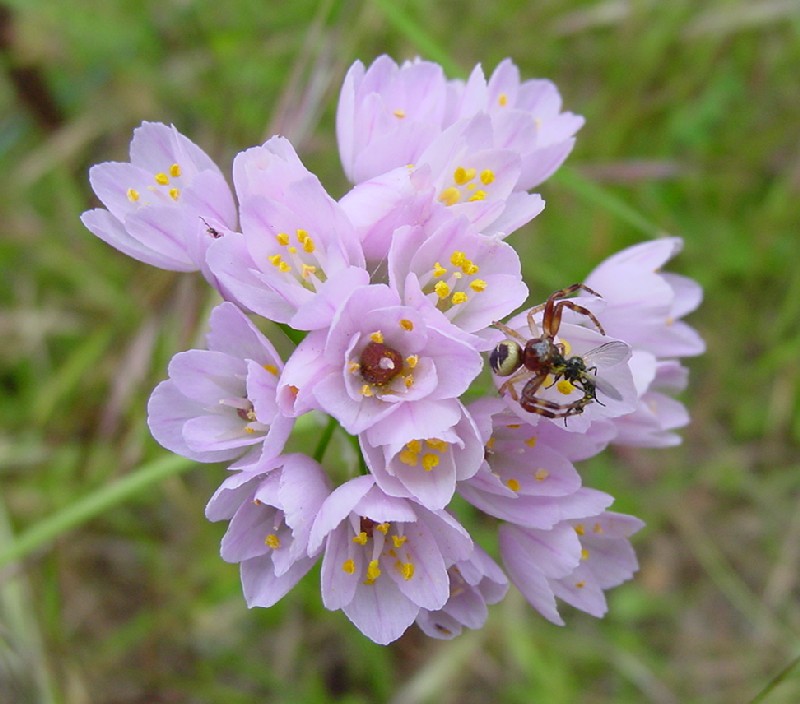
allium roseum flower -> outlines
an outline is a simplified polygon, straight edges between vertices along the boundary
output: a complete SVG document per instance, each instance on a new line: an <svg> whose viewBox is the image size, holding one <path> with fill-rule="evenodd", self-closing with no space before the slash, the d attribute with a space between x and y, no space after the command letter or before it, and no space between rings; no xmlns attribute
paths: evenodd
<svg viewBox="0 0 800 704"><path fill-rule="evenodd" d="M423 436L419 434L420 428L416 422L403 426L401 421L381 424L370 433L374 440L387 440L385 444L374 446L367 441L366 434L360 435L360 445L365 460L379 487L388 495L412 498L427 508L434 510L443 509L452 500L457 481L467 480L475 474L483 461L484 444L470 415L458 401L453 400L450 407L440 406L437 412L429 414Z"/></svg>
<svg viewBox="0 0 800 704"><path fill-rule="evenodd" d="M409 500L387 496L376 486L373 476L361 476L338 487L324 502L313 525L309 542L309 553L315 553L324 543L325 549L322 566L322 596L324 605L331 610L342 609L355 626L376 643L385 644L397 639L415 620L421 607L434 612L444 607L451 595L448 568L472 555L473 545L467 531L446 511L431 511Z"/></svg>
<svg viewBox="0 0 800 704"><path fill-rule="evenodd" d="M322 467L305 455L293 454L277 458L260 472L247 471L234 473L224 481L207 505L206 516L211 522L229 518L230 522L221 544L221 557L228 562L240 563L243 589L248 606L270 607L283 597L308 571L317 560L320 550L308 554L308 541L313 520L330 491L329 482Z"/></svg>
<svg viewBox="0 0 800 704"><path fill-rule="evenodd" d="M499 602L506 594L508 587L508 580L500 568L488 554L476 545L469 559L457 563L449 568L448 573L450 580L450 596L442 609L432 612L421 608L415 622L425 634L438 639L452 639L461 633L463 627L477 629L483 626L488 616L487 605Z"/></svg>
<svg viewBox="0 0 800 704"><path fill-rule="evenodd" d="M303 166L289 142L283 138L273 137L262 146L253 148L237 156L234 165L234 182L240 203L242 234L231 234L219 240L208 252L209 266L225 287L240 304L266 318L305 330L324 328L329 324L338 302L357 286L366 284L369 279L358 239L345 213L325 191L318 179Z"/></svg>
<svg viewBox="0 0 800 704"><path fill-rule="evenodd" d="M499 531L502 560L511 580L530 604L546 618L557 625L565 625L556 607L556 597L596 617L602 617L608 609L604 591L631 578L639 566L628 538L642 527L643 523L635 517L604 511L593 515L562 522L547 530L523 527L511 524L501 525Z"/></svg>
<svg viewBox="0 0 800 704"><path fill-rule="evenodd" d="M487 83L481 65L477 65L466 82L451 81L449 86L447 124L486 111L492 119L495 137L494 147L514 150L520 154L523 169L516 188L523 190L531 189L547 179L563 162L572 150L575 140L574 135L584 122L583 118L568 112L561 112L561 97L554 83L543 79L520 81L519 68L509 59L505 59L497 66Z"/></svg>
<svg viewBox="0 0 800 704"><path fill-rule="evenodd" d="M239 458L235 467L250 467L279 455L295 421L280 415L276 403L276 388L283 363L272 345L235 305L225 302L211 311L208 350L192 350L176 354L168 368L170 378L156 386L148 406L150 430L158 442L171 451L201 462L215 462Z"/></svg>
<svg viewBox="0 0 800 704"><path fill-rule="evenodd" d="M607 511L614 498L584 485L574 463L596 455L612 443L654 448L676 444L689 415L672 395L686 387L687 376L678 359L703 352L703 340L680 319L699 305L702 293L696 282L659 270L682 246L676 237L631 246L599 265L585 281L556 291L545 304L500 323L528 297L518 255L504 239L543 211L544 201L529 191L551 175L568 156L583 118L563 110L558 90L547 80L523 80L511 60L502 61L488 79L478 65L466 81L448 80L436 63L417 60L399 65L384 55L368 66L353 64L342 86L335 124L342 164L354 187L337 202L305 166L289 141L278 135L237 155L232 166L235 197L209 156L171 126L146 122L133 133L130 164L100 163L89 172L92 186L105 207L82 214L91 232L136 259L167 269L201 272L226 301L212 310L206 348L177 353L148 403L150 432L165 448L200 462L228 461L230 472L207 505L208 519L229 521L221 546L222 559L239 565L247 606L272 606L322 557L321 598L329 610L340 610L375 643L392 643L414 623L429 636L445 640L486 623L488 606L504 598L510 580L545 618L562 625L557 598L598 617L606 611L605 590L628 580L638 567L628 538L643 525L638 519ZM499 551L508 576L449 511L465 504L499 525ZM284 365L256 318L278 323L297 344ZM501 392L475 398L486 351ZM337 473L329 475L317 461L342 445L330 441L337 432L355 452L337 457ZM297 418L310 411L329 415L324 433L312 439ZM283 454L291 433L293 446L314 444L314 453Z"/></svg>
<svg viewBox="0 0 800 704"><path fill-rule="evenodd" d="M405 302L418 307L423 299L443 313L451 323L466 332L482 334L494 338L496 330L490 332L489 327L493 321L504 317L517 308L526 298L528 291L522 279L519 259L513 248L502 242L481 236L463 218L452 218L429 235L423 227L407 228L395 234L388 257L389 281ZM489 349L493 343L490 338L483 349Z"/></svg>
<svg viewBox="0 0 800 704"><path fill-rule="evenodd" d="M671 237L642 243L623 250L604 261L586 278L586 284L602 295L602 300L597 310L607 334L623 340L636 349L644 350L659 358L691 356L701 354L705 349L705 344L696 331L680 319L698 307L702 299L702 290L696 282L676 274L660 272L660 268L682 249L682 239ZM591 306L593 301L586 299L587 305Z"/></svg>
<svg viewBox="0 0 800 704"><path fill-rule="evenodd" d="M86 211L81 218L85 226L99 238L133 258L160 268L179 271L202 271L208 280L213 282L205 263L205 255L210 244L226 230L236 229L237 220L236 209L229 187L219 169L203 151L173 127L159 123L145 122L134 131L130 149L131 163L107 162L90 168L90 182L96 194L106 208Z"/></svg>
<svg viewBox="0 0 800 704"><path fill-rule="evenodd" d="M373 439L371 428L380 422L412 428L409 437L426 437L426 429L434 416L450 405L450 401L461 395L480 371L482 363L479 353L468 344L451 335L445 318L435 327L416 309L402 304L396 292L387 286L374 284L357 289L342 303L328 330L313 331L300 343L286 366L279 385L279 402L285 414L299 415L314 407L332 415L348 433L356 435L366 431L370 444L387 444Z"/></svg>

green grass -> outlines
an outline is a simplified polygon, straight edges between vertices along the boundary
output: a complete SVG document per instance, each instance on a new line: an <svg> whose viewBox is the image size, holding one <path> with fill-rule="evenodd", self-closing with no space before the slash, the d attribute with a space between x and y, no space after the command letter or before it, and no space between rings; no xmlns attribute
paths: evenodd
<svg viewBox="0 0 800 704"><path fill-rule="evenodd" d="M790 667L800 650L800 609L796 597L800 572L800 324L800 151L796 134L800 118L800 8L782 1L568 2L443 3L196 1L8 2L0 88L0 230L0 383L0 701L54 704L188 702L367 702L657 703L797 702L800 698L800 671ZM708 354L690 362L693 383L683 397L694 417L679 448L657 451L619 450L582 465L587 483L615 494L619 509L641 516L649 525L635 540L642 568L636 579L611 593L611 613L602 621L564 608L568 626L558 629L537 616L515 592L493 609L486 628L450 643L432 642L412 630L388 649L367 642L340 613L327 613L319 600L318 569L274 609L246 610L236 569L217 556L223 525L206 523L202 507L225 473L223 467L170 465L145 428L145 401L173 353L197 344L211 300L203 281L147 268L111 249L85 231L77 217L93 203L85 172L93 162L126 159L131 129L144 118L173 123L225 166L236 152L278 131L288 136L333 195L346 191L335 149L333 121L338 83L354 58L368 61L384 51L401 60L421 53L464 75L478 61L489 70L510 55L528 77L551 77L560 87L567 108L588 118L566 169L541 188L548 207L532 224L513 236L535 301L583 276L610 253L662 231L684 236L687 246L672 268L702 282L707 299L691 320L708 341ZM50 100L24 104L13 80L26 67L43 80ZM142 467L175 470L143 477Z"/></svg>

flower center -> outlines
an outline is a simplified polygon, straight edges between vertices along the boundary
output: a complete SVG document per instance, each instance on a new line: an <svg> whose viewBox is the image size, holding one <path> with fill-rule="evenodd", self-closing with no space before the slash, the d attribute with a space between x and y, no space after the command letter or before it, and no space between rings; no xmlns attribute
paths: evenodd
<svg viewBox="0 0 800 704"><path fill-rule="evenodd" d="M479 266L469 259L464 251L454 250L450 257L450 270L442 265L439 261L435 262L430 272L430 276L423 289L425 293L435 292L437 296L437 307L444 312L467 302L473 294L479 294L486 290L487 282L483 279L475 277L479 270Z"/></svg>
<svg viewBox="0 0 800 704"><path fill-rule="evenodd" d="M179 179L183 171L178 163L174 163L165 171L155 173L153 177L156 185L148 185L147 190L155 194L157 198L161 199L165 196L176 202L180 196L180 189L176 184L175 179ZM142 193L135 188L129 187L126 191L126 196L131 203L142 205L148 204L142 201Z"/></svg>
<svg viewBox="0 0 800 704"><path fill-rule="evenodd" d="M325 281L326 277L317 253L315 242L306 229L299 228L292 234L285 232L279 232L275 237L279 250L268 257L269 262L282 273L291 273L303 287L315 292L319 285Z"/></svg>
<svg viewBox="0 0 800 704"><path fill-rule="evenodd" d="M488 194L486 189L495 179L495 173L490 169L484 169L478 174L476 167L457 166L453 173L452 184L445 187L439 195L439 201L448 207L463 201L472 202L486 199Z"/></svg>
<svg viewBox="0 0 800 704"><path fill-rule="evenodd" d="M386 386L403 371L403 357L398 351L381 342L370 341L362 351L359 360L359 370L363 378L367 383L377 386Z"/></svg>

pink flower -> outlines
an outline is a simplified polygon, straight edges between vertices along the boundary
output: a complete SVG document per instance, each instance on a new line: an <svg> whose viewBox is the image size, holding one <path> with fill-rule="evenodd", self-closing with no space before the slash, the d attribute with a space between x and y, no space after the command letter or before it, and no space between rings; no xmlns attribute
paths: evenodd
<svg viewBox="0 0 800 704"><path fill-rule="evenodd" d="M421 307L423 302L441 312L452 324L468 333L476 333L488 338L483 346L476 340L479 349L488 350L496 341L488 328L494 320L504 317L519 306L526 299L528 291L522 279L519 257L508 244L479 235L464 219L452 218L430 233L426 227L407 228L394 233L388 258L389 280L405 302L416 307Z"/></svg>
<svg viewBox="0 0 800 704"><path fill-rule="evenodd" d="M503 524L499 530L501 555L509 577L530 604L549 620L558 625L565 625L556 607L556 596L577 608L597 617L603 616L608 611L604 591L630 579L639 566L628 538L642 527L643 523L635 517L604 511L593 515L562 522L546 530Z"/></svg>
<svg viewBox="0 0 800 704"><path fill-rule="evenodd" d="M240 563L243 589L248 606L268 607L274 605L304 576L317 560L320 550L308 554L308 543L312 522L330 491L328 480L322 468L310 458L301 454L292 454L275 459L272 466L261 472L239 472L228 477L210 500L206 509L207 518L213 521L231 519L221 544L221 557L228 562Z"/></svg>
<svg viewBox="0 0 800 704"><path fill-rule="evenodd" d="M295 420L281 416L276 405L276 387L283 364L273 346L234 304L224 302L212 311L208 337L209 350L192 350L176 354L169 364L169 379L156 386L148 405L148 422L154 438L167 449L200 462L215 462L239 458L236 467L246 467L269 460L280 454Z"/></svg>
<svg viewBox="0 0 800 704"><path fill-rule="evenodd" d="M314 408L322 410L336 418L346 431L355 435L366 431L370 444L387 444L373 439L371 428L380 423L410 428L410 437L426 437L426 429L434 415L465 391L482 367L480 355L473 347L450 334L446 320L434 326L416 309L402 305L396 292L384 285L373 284L356 289L336 313L329 331L312 331L298 346L282 374L278 390L280 405L286 415L298 415Z"/></svg>
<svg viewBox="0 0 800 704"><path fill-rule="evenodd" d="M454 564L448 571L450 582L450 595L447 602L440 610L432 612L421 608L415 622L423 632L432 637L440 639L452 639L461 633L463 627L477 629L483 626L488 615L487 605L499 602L506 594L508 587L508 580L494 560L476 544L472 554L467 560Z"/></svg>
<svg viewBox="0 0 800 704"><path fill-rule="evenodd" d="M561 96L553 83L544 79L520 80L519 70L510 59L505 59L497 67L487 83L480 65L476 66L467 82L451 81L449 88L447 122L451 123L485 111L491 118L495 136L494 147L514 150L520 154L522 169L517 186L518 190L530 190L551 176L571 152L575 141L574 135L583 124L583 118L568 112L561 112Z"/></svg>
<svg viewBox="0 0 800 704"><path fill-rule="evenodd" d="M220 239L208 252L208 265L229 293L243 306L269 319L291 325L294 329L311 330L328 326L339 301L357 286L366 284L369 279L360 245L352 225L339 205L327 194L317 178L304 167L288 141L275 136L262 146L250 149L237 156L234 165L234 179L241 209L242 234L232 234Z"/></svg>
<svg viewBox="0 0 800 704"><path fill-rule="evenodd" d="M90 181L95 192L107 209L96 209L85 212L81 218L85 226L101 239L133 258L160 268L179 271L201 271L208 280L215 283L205 263L206 251L212 242L236 227L237 219L233 197L219 169L203 151L174 128L160 123L145 122L134 131L130 147L131 163L107 162L90 168Z"/></svg>
<svg viewBox="0 0 800 704"><path fill-rule="evenodd" d="M325 500L312 527L308 550L313 555L324 543L325 549L322 566L322 596L324 605L331 610L342 609L355 626L376 643L385 644L397 639L414 621L421 608L436 612L446 604L450 595L448 568L472 555L473 545L467 531L445 511L431 511L411 501L387 496L377 488L373 476L361 476L340 486Z"/></svg>
<svg viewBox="0 0 800 704"><path fill-rule="evenodd" d="M475 474L483 461L483 443L471 416L457 400L438 404L434 412L425 413L426 423L423 433L416 422L404 427L401 419L381 424L360 436L360 445L364 458L378 485L388 495L412 498L431 510L441 509L448 505L453 496L457 481L466 480ZM373 446L367 439L368 434L374 440L384 442ZM414 411L417 415L423 411Z"/></svg>
<svg viewBox="0 0 800 704"><path fill-rule="evenodd" d="M437 64L417 59L399 66L386 55L377 58L367 70L359 60L351 66L342 85L336 117L336 128L340 154L345 173L352 183L360 183L402 166L415 163L426 146L442 131L446 100L446 82L441 67Z"/></svg>
<svg viewBox="0 0 800 704"><path fill-rule="evenodd" d="M680 319L698 307L702 299L702 290L697 283L683 276L661 272L660 268L682 248L681 238L669 237L642 243L625 249L602 262L586 279L586 284L603 296L598 306L597 299L581 299L598 313L608 334L623 340L634 348L647 351L659 358L691 356L701 354L705 349L705 344L696 331Z"/></svg>

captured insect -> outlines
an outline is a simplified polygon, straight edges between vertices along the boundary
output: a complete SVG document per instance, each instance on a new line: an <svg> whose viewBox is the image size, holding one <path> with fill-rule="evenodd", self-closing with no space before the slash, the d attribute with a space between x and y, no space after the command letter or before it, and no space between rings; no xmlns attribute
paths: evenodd
<svg viewBox="0 0 800 704"><path fill-rule="evenodd" d="M564 309L569 309L589 318L600 333L605 335L605 331L593 312L573 301L565 299L572 294L582 290L599 297L598 293L584 284L578 283L550 294L546 302L531 309L526 316L532 338L526 340L522 335L502 323L494 322L495 326L509 336L495 347L489 355L489 364L496 375L511 377L498 388L501 395L507 392L526 411L551 418L566 418L582 413L585 407L594 401L603 405L596 397L597 389L614 400L622 400L620 393L611 385L596 376L597 364L612 365L624 360L630 352L628 346L620 341L607 342L580 356L567 356L564 344L554 340L559 330ZM572 402L560 404L536 395L549 378L553 381L544 388L549 388L562 379L581 390L583 395ZM533 316L542 311L541 335ZM519 395L513 385L528 378Z"/></svg>

